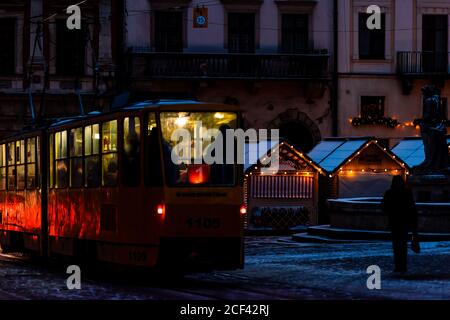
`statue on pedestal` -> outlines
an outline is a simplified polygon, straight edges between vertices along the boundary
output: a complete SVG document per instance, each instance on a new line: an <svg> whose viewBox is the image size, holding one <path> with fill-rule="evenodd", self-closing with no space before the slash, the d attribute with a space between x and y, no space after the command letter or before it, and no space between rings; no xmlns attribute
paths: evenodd
<svg viewBox="0 0 450 320"><path fill-rule="evenodd" d="M420 122L421 133L424 145L425 159L421 164L412 169L416 172L438 172L447 171L449 168L449 156L446 138L446 122L444 112L441 104L440 93L440 89L433 85L427 85L422 88L423 100L423 117Z"/></svg>

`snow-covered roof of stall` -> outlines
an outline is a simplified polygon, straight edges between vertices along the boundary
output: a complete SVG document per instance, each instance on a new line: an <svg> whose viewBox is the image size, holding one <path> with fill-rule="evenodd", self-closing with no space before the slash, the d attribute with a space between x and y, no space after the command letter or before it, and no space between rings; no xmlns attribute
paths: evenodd
<svg viewBox="0 0 450 320"><path fill-rule="evenodd" d="M244 148L245 148L244 153L245 160L244 167L244 172L246 172L251 166L256 164L262 157L268 153L268 151L272 149L278 145L278 141L266 140L268 141L250 142L245 143Z"/></svg>
<svg viewBox="0 0 450 320"><path fill-rule="evenodd" d="M368 143L374 139L370 137L363 137L359 138L329 138L322 141L308 154L309 157L326 171L332 173Z"/></svg>
<svg viewBox="0 0 450 320"><path fill-rule="evenodd" d="M405 162L409 168L411 168L420 164L424 161L425 157L424 148L423 142L421 137L409 137L399 142L392 150L394 154ZM447 136L447 144L450 145L450 136Z"/></svg>
<svg viewBox="0 0 450 320"><path fill-rule="evenodd" d="M277 150L283 146L289 149L294 154L301 158L321 173L324 174L322 168L312 159L308 155L301 152L297 149L287 140L284 139L278 142L269 140L257 142L249 142L245 143L244 148L245 148L244 153L245 158L244 169L244 173L250 170L252 166L256 165L260 161L267 156L270 156L270 151Z"/></svg>

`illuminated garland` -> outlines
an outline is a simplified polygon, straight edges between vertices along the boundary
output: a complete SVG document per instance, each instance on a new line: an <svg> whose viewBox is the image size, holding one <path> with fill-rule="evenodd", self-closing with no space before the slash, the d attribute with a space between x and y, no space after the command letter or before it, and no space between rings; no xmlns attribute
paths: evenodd
<svg viewBox="0 0 450 320"><path fill-rule="evenodd" d="M348 173L346 174L361 173L393 173L398 174L402 172L402 170L396 169L373 169L367 168L369 169L344 169L346 170L341 169L339 170L339 174ZM409 171L404 167L403 168L406 175L409 175Z"/></svg>
<svg viewBox="0 0 450 320"><path fill-rule="evenodd" d="M401 124L398 120L387 117L376 118L368 117L354 117L351 122L353 126L357 127L361 125L383 125L387 126L391 128L395 128Z"/></svg>

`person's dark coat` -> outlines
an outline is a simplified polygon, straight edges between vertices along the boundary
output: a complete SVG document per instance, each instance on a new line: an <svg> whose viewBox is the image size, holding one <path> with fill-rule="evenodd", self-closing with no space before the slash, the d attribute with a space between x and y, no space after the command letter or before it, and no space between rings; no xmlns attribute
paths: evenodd
<svg viewBox="0 0 450 320"><path fill-rule="evenodd" d="M383 211L388 215L390 229L394 235L406 235L410 232L417 232L417 211L412 191L408 188L406 186L401 177L399 177L401 182L397 179L392 185L390 189L386 191L383 201Z"/></svg>
<svg viewBox="0 0 450 320"><path fill-rule="evenodd" d="M391 187L385 194L382 203L382 208L389 220L389 226L391 231L392 237L395 267L395 271L402 272L406 272L407 268L407 249L408 233L410 232L417 233L417 212L413 194L411 190L407 188L403 179L401 176L394 176Z"/></svg>

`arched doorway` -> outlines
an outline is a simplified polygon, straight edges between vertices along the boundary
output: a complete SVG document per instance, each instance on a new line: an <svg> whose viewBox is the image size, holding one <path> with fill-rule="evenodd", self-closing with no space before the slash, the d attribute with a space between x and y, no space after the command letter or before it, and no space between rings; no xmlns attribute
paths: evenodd
<svg viewBox="0 0 450 320"><path fill-rule="evenodd" d="M280 137L288 139L292 143L301 150L305 152L309 152L315 146L315 142L310 130L301 123L297 121L291 121L293 122L283 123L280 128Z"/></svg>
<svg viewBox="0 0 450 320"><path fill-rule="evenodd" d="M280 129L280 138L285 138L295 145L296 147L304 152L308 152L312 150L315 145L321 140L321 135L320 130L318 127L306 114L295 109L290 109L280 115L269 123L269 129Z"/></svg>

